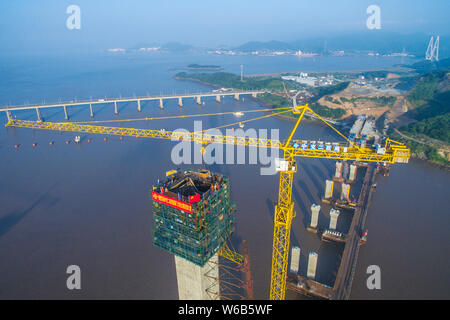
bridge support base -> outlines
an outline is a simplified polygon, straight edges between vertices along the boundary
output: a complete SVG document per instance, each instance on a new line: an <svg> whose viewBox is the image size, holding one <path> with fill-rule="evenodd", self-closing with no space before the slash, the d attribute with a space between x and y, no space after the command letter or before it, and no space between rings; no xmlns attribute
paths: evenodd
<svg viewBox="0 0 450 320"><path fill-rule="evenodd" d="M329 229L332 230L336 230L338 220L339 214L340 216L340 211L332 208L331 210L330 208L330 220Z"/></svg>
<svg viewBox="0 0 450 320"><path fill-rule="evenodd" d="M89 105L90 109L90 117L93 118L94 118L93 107L92 109L92 104Z"/></svg>
<svg viewBox="0 0 450 320"><path fill-rule="evenodd" d="M138 111L141 112L142 111L141 106L141 101L139 100L137 100Z"/></svg>
<svg viewBox="0 0 450 320"><path fill-rule="evenodd" d="M67 107L65 106L63 106L65 116L65 120L69 120L68 112L67 111Z"/></svg>
<svg viewBox="0 0 450 320"><path fill-rule="evenodd" d="M179 107L183 107L183 102L181 97L179 97L178 100L178 105Z"/></svg>
<svg viewBox="0 0 450 320"><path fill-rule="evenodd" d="M163 100L164 99L159 99L160 101L160 108L163 109L164 109Z"/></svg>
<svg viewBox="0 0 450 320"><path fill-rule="evenodd" d="M114 105L114 112L117 116L118 112L117 103L115 100Z"/></svg>
<svg viewBox="0 0 450 320"><path fill-rule="evenodd" d="M37 119L38 121L42 121L42 117L40 111L40 109L38 108L36 108Z"/></svg>

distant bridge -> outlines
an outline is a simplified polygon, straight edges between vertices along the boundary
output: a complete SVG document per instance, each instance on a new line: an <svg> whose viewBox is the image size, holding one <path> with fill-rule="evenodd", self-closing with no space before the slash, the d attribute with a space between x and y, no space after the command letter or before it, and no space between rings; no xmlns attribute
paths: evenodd
<svg viewBox="0 0 450 320"><path fill-rule="evenodd" d="M221 102L221 98L227 96L233 96L238 101L241 95L250 95L255 98L256 98L258 94L262 94L267 91L262 90L240 91L216 91L203 93L181 94L153 96L148 96L120 98L113 98L95 99L74 101L74 100L62 102L43 104L9 106L1 107L0 112L6 112L8 120L12 118L12 111L25 110L30 110L35 109L36 111L38 121L44 121L39 110L43 108L52 108L59 107L64 109L65 119L68 120L69 116L67 109L68 106L82 106L89 105L91 118L94 114L92 105L97 104L105 104L109 103L114 104L114 113L118 114L117 102L136 102L138 111L141 111L141 102L144 101L159 100L159 105L162 110L164 107L164 100L174 99L178 99L178 104L181 108L183 105L183 99L192 98L199 104L202 104L202 98L211 97L215 97L217 102Z"/></svg>

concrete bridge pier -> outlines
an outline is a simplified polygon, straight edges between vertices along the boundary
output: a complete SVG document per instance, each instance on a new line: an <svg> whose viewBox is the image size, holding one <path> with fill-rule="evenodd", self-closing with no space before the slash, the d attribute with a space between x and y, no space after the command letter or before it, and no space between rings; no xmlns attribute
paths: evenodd
<svg viewBox="0 0 450 320"><path fill-rule="evenodd" d="M257 98L257 93L252 93L252 97L255 98Z"/></svg>
<svg viewBox="0 0 450 320"><path fill-rule="evenodd" d="M163 100L161 97L159 100L159 104L161 109L164 109Z"/></svg>
<svg viewBox="0 0 450 320"><path fill-rule="evenodd" d="M330 180L326 180L326 185L324 198L327 199L331 199L333 194L333 190L334 182Z"/></svg>
<svg viewBox="0 0 450 320"><path fill-rule="evenodd" d="M69 120L68 112L67 111L67 107L65 106L63 106L65 116L65 120Z"/></svg>
<svg viewBox="0 0 450 320"><path fill-rule="evenodd" d="M239 95L237 92L234 96L235 100L238 101L239 101Z"/></svg>
<svg viewBox="0 0 450 320"><path fill-rule="evenodd" d="M216 95L216 100L219 104L221 101L221 96L220 95Z"/></svg>
<svg viewBox="0 0 450 320"><path fill-rule="evenodd" d="M141 106L141 101L139 100L137 100L138 111L141 112L142 111Z"/></svg>
<svg viewBox="0 0 450 320"><path fill-rule="evenodd" d="M300 258L301 249L297 246L293 246L291 252L291 258L290 271L293 273L297 274L299 270Z"/></svg>
<svg viewBox="0 0 450 320"><path fill-rule="evenodd" d="M12 114L10 110L7 110L6 112L8 123L11 119L12 121Z"/></svg>
<svg viewBox="0 0 450 320"><path fill-rule="evenodd" d="M38 108L36 108L36 112L38 121L42 121L42 117L40 111L40 109Z"/></svg>
<svg viewBox="0 0 450 320"><path fill-rule="evenodd" d="M197 104L201 105L202 104L201 97L202 96L197 96L196 99Z"/></svg>
<svg viewBox="0 0 450 320"><path fill-rule="evenodd" d="M114 112L117 116L118 112L117 103L118 102L114 101Z"/></svg>
<svg viewBox="0 0 450 320"><path fill-rule="evenodd" d="M318 255L316 252L310 252L309 255L308 259L307 276L310 279L315 279L317 265Z"/></svg>
<svg viewBox="0 0 450 320"><path fill-rule="evenodd" d="M340 211L332 208L330 211L330 220L329 229L331 230L335 230L337 225L338 218L340 214Z"/></svg>
<svg viewBox="0 0 450 320"><path fill-rule="evenodd" d="M312 204L311 207L311 218L310 227L313 228L317 228L318 222L319 213L321 208L321 206L316 204Z"/></svg>
<svg viewBox="0 0 450 320"><path fill-rule="evenodd" d="M351 165L350 166L349 180L353 182L354 181L356 180L357 174L357 166L353 164Z"/></svg>
<svg viewBox="0 0 450 320"><path fill-rule="evenodd" d="M92 104L89 104L90 110L90 117L93 118L94 118L93 107L92 109Z"/></svg>
<svg viewBox="0 0 450 320"><path fill-rule="evenodd" d="M341 194L341 195L340 199L343 200L348 201L349 199L350 188L350 184L348 184L342 183Z"/></svg>
<svg viewBox="0 0 450 320"><path fill-rule="evenodd" d="M219 281L215 280L219 278L219 261L218 254L216 254L202 267L198 266L191 262L175 255L175 262L178 290L179 300L217 300L220 294L220 290Z"/></svg>
<svg viewBox="0 0 450 320"><path fill-rule="evenodd" d="M335 178L342 178L343 164L342 162L337 161L336 164Z"/></svg>
<svg viewBox="0 0 450 320"><path fill-rule="evenodd" d="M178 105L179 107L183 107L183 104L182 97L179 97L178 100Z"/></svg>

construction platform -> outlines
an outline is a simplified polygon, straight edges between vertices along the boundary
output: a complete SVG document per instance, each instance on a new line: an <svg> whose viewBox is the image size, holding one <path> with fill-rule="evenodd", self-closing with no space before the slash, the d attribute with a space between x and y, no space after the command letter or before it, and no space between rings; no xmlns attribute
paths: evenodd
<svg viewBox="0 0 450 320"><path fill-rule="evenodd" d="M287 284L287 289L299 293L306 295L335 300L343 300L349 298L360 246L366 242L366 237L367 233L363 233L365 222L367 215L372 194L375 189L374 186L375 177L377 172L374 166L370 164L366 165L367 169L364 179L362 189L354 212L352 222L348 234L344 235L331 233L326 231L322 233L322 240L341 242L345 242L345 245L334 286L330 287L308 278L295 274L289 274Z"/></svg>
<svg viewBox="0 0 450 320"><path fill-rule="evenodd" d="M202 267L213 257L229 238L234 230L234 220L235 204L230 201L229 179L222 175L205 170L194 171L190 170L184 171L169 171L165 181L160 181L152 188L151 195L153 202L153 218L154 222L153 231L153 241L155 245L198 266Z"/></svg>

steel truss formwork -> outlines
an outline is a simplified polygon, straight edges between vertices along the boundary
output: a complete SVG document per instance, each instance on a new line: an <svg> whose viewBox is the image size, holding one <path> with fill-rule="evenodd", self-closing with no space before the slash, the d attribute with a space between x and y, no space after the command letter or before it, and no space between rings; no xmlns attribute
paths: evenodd
<svg viewBox="0 0 450 320"><path fill-rule="evenodd" d="M153 241L155 245L187 260L199 266L203 267L208 260L217 253L234 231L234 220L235 204L230 201L230 187L228 178L217 174L212 174L207 171L186 171L175 173L165 181L155 185L151 193L153 201L153 218L154 222L153 231Z"/></svg>

